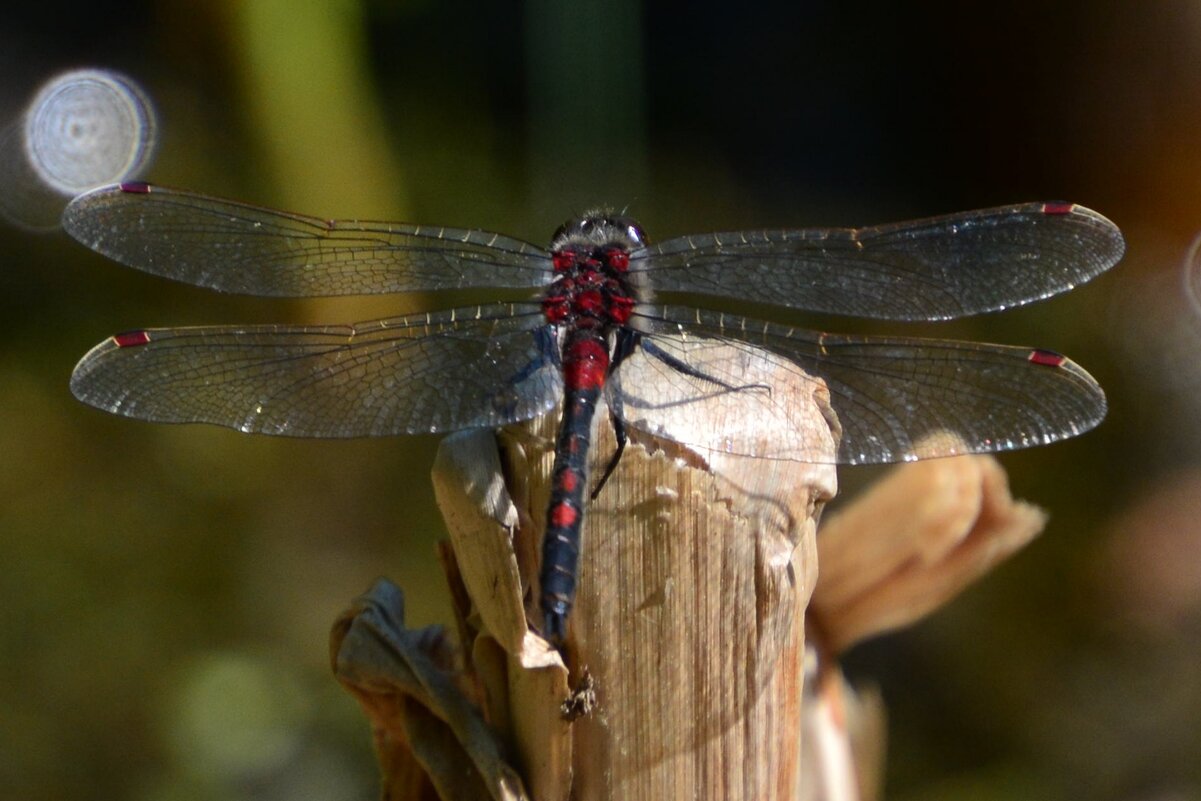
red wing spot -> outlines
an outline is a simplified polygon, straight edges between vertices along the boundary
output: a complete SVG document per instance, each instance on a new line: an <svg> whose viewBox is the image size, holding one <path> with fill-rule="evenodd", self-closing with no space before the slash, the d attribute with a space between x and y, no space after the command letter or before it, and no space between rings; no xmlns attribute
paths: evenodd
<svg viewBox="0 0 1201 801"><path fill-rule="evenodd" d="M133 347L146 344L150 341L150 337L147 331L143 330L133 331L120 333L112 337L113 341L120 348Z"/></svg>
<svg viewBox="0 0 1201 801"><path fill-rule="evenodd" d="M1064 215L1069 214L1075 209L1075 204L1064 202L1051 202L1043 204L1043 213L1049 215Z"/></svg>
<svg viewBox="0 0 1201 801"><path fill-rule="evenodd" d="M1060 367L1068 360L1064 356L1053 351L1039 349L1035 349L1030 352L1028 359L1031 363L1051 367Z"/></svg>
<svg viewBox="0 0 1201 801"><path fill-rule="evenodd" d="M574 525L578 518L578 512L567 503L559 503L552 508L550 514L550 526L560 528L568 528Z"/></svg>
<svg viewBox="0 0 1201 801"><path fill-rule="evenodd" d="M145 182L137 181L132 182L123 182L119 184L119 188L122 192L138 194L147 194L151 192L151 185Z"/></svg>

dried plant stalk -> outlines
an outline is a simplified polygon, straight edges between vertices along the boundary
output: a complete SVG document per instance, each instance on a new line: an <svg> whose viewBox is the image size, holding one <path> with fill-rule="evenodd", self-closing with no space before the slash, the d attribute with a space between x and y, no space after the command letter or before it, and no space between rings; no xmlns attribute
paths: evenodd
<svg viewBox="0 0 1201 801"><path fill-rule="evenodd" d="M568 672L538 636L524 633L526 612L535 620L537 560L548 499L555 418L549 416L500 437L507 484L501 493L486 434L449 438L434 473L439 502L446 514L477 634L468 650L491 655L472 662L486 688L488 717L512 745L531 797L547 801L598 799L795 799L799 778L804 610L816 578L814 537L821 506L836 490L832 466L734 457L651 440L630 444L607 485L586 511L578 593L566 649L573 689L589 688L588 697L575 697L574 720L564 718ZM789 425L802 426L833 455L836 443L819 383L770 377L773 392L758 395L772 409L762 413L759 436L770 437L781 408L791 409ZM596 476L616 445L608 421L597 415L591 473ZM754 398L739 397L743 429L755 431ZM792 391L794 403L781 402Z"/></svg>
<svg viewBox="0 0 1201 801"><path fill-rule="evenodd" d="M452 669L449 648L438 626L417 631L405 628L403 593L387 580L380 580L336 621L331 634L331 661L336 677L360 703L372 724L377 757L382 771L384 797L401 801L431 801L436 798L460 801L527 801L521 777L512 769L503 744L496 738Z"/></svg>
<svg viewBox="0 0 1201 801"><path fill-rule="evenodd" d="M894 470L847 509L827 520L818 545L822 574L810 614L826 634L824 645L836 654L862 639L909 625L939 607L1027 543L1042 530L1047 518L1043 511L1010 495L1006 473L992 456L963 456L916 463Z"/></svg>

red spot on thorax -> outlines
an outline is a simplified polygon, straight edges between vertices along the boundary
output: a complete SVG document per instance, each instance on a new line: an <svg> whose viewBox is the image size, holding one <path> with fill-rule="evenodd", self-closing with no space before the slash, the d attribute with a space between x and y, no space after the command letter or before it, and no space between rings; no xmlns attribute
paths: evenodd
<svg viewBox="0 0 1201 801"><path fill-rule="evenodd" d="M1028 359L1031 363L1052 367L1061 367L1066 361L1066 357L1053 351L1039 349L1035 349L1030 352Z"/></svg>
<svg viewBox="0 0 1201 801"><path fill-rule="evenodd" d="M151 190L150 184L139 181L123 182L119 184L119 188L122 192L140 194L148 194Z"/></svg>
<svg viewBox="0 0 1201 801"><path fill-rule="evenodd" d="M120 333L112 337L115 344L120 348L139 346L148 343L150 339L149 333L143 330Z"/></svg>
<svg viewBox="0 0 1201 801"><path fill-rule="evenodd" d="M616 324L625 324L631 316L635 303L633 298L618 296L614 296L610 298L609 316Z"/></svg>
<svg viewBox="0 0 1201 801"><path fill-rule="evenodd" d="M543 313L548 322L553 323L561 323L565 321L569 315L570 309L567 297L562 295L544 297L542 301Z"/></svg>
<svg viewBox="0 0 1201 801"><path fill-rule="evenodd" d="M549 323L572 326L580 330L598 330L608 326L626 324L632 315L634 302L622 276L629 264L629 252L619 247L610 246L589 251L567 248L551 254L557 276L542 301L543 313Z"/></svg>
<svg viewBox="0 0 1201 801"><path fill-rule="evenodd" d="M1075 207L1075 204L1064 202L1051 202L1043 204L1043 212L1048 215L1065 215L1071 213Z"/></svg>
<svg viewBox="0 0 1201 801"><path fill-rule="evenodd" d="M578 518L578 511L566 503L559 503L550 510L550 514L549 527L568 528L574 525Z"/></svg>
<svg viewBox="0 0 1201 801"><path fill-rule="evenodd" d="M576 299L575 306L577 313L596 316L604 311L604 299L600 290L596 289L592 289L580 293Z"/></svg>
<svg viewBox="0 0 1201 801"><path fill-rule="evenodd" d="M606 253L607 264L613 269L623 272L627 270L629 265L629 255L626 251L614 248Z"/></svg>

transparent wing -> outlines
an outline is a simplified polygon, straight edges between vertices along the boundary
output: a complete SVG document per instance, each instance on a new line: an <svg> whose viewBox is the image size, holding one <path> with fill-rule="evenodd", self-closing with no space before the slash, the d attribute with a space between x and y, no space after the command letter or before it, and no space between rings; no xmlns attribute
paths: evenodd
<svg viewBox="0 0 1201 801"><path fill-rule="evenodd" d="M1106 412L1105 396L1096 381L1072 361L1050 351L949 340L833 335L691 309L666 307L639 311L636 323L655 347L696 369L697 376L644 353L638 363L643 374L631 383L622 364L609 390L627 424L654 435L672 436L666 422L684 416L704 419L706 431L739 430L740 400L747 393L768 394L768 404L791 402L795 398L754 377L785 369L789 380L812 386L824 381L842 434L835 462L846 464L888 463L963 453L994 452L1042 445L1082 433L1098 424ZM732 454L799 461L831 461L801 430L781 429L767 441L740 442L735 438L723 439L718 448ZM711 447L713 442L686 443Z"/></svg>
<svg viewBox="0 0 1201 801"><path fill-rule="evenodd" d="M267 326L153 329L117 335L94 347L75 368L70 388L80 400L109 412L157 422L207 422L249 432L304 437L338 438L438 432L497 426L531 418L549 410L563 394L554 330L544 325L539 308L533 304L502 304L379 320L350 326Z"/></svg>
<svg viewBox="0 0 1201 801"><path fill-rule="evenodd" d="M142 183L129 183L98 188L71 200L62 217L64 229L84 245L123 264L161 276L220 291L253 295L291 297L426 291L472 287L528 288L547 284L553 275L548 255L541 247L485 231L375 222L324 220Z"/></svg>
<svg viewBox="0 0 1201 801"><path fill-rule="evenodd" d="M1007 308L1051 296L1092 278L1118 262L1125 249L1118 227L1102 216L1081 206L1061 203L1029 203L867 228L751 231L680 237L650 247L632 257L630 268L650 271L650 282L657 291L722 296L825 313L882 319L936 320Z"/></svg>

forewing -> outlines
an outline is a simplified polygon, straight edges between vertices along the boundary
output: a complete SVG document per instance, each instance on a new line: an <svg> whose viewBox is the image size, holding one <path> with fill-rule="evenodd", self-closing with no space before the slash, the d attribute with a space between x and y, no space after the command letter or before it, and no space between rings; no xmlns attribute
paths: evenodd
<svg viewBox="0 0 1201 801"><path fill-rule="evenodd" d="M744 300L820 312L879 319L924 320L944 319L1020 305L1059 293L1092 278L1117 263L1124 251L1124 240L1114 223L1082 206L1060 203L1029 203L859 229L807 229L721 233L673 238L633 255L630 270L650 270L649 281L656 291L734 297Z"/></svg>
<svg viewBox="0 0 1201 801"><path fill-rule="evenodd" d="M379 320L351 326L265 326L153 329L117 335L94 347L75 368L70 388L80 400L109 412L156 422L206 422L249 432L302 437L336 438L441 432L502 425L534 417L550 409L563 394L553 330L544 325L536 304L496 305Z"/></svg>
<svg viewBox="0 0 1201 801"><path fill-rule="evenodd" d="M168 278L225 292L280 297L321 296L442 290L475 287L525 288L546 285L553 276L548 254L540 247L486 231L393 223L325 220L182 191L137 183L102 187L71 200L62 217L63 229L86 246L125 265Z"/></svg>
<svg viewBox="0 0 1201 801"><path fill-rule="evenodd" d="M768 370L787 370L787 382L810 386L817 395L824 383L842 435L835 461L844 464L888 463L955 454L996 452L1045 444L1083 433L1098 424L1106 412L1105 396L1096 381L1072 361L1052 352L1018 347L932 339L833 335L707 312L669 307L639 312L635 320L658 347L703 373L693 376L657 359L642 357L654 376L641 378L637 385L619 379L614 385L625 422L648 433L680 439L664 427L663 420L684 414L704 420L706 431L739 430L740 396L769 394L769 404L789 403L796 395L755 378ZM733 454L800 461L830 461L805 431L783 427L766 441L723 438L717 448ZM713 439L691 444L713 448ZM773 417L788 418L788 408Z"/></svg>

